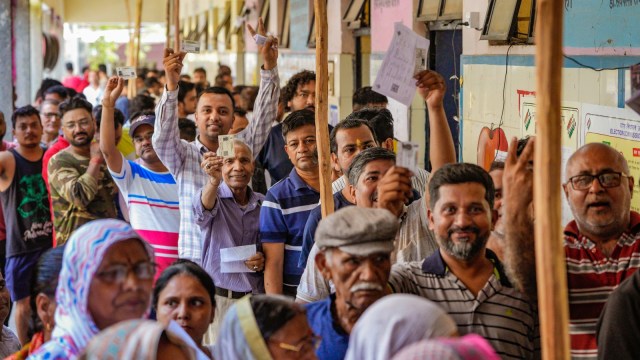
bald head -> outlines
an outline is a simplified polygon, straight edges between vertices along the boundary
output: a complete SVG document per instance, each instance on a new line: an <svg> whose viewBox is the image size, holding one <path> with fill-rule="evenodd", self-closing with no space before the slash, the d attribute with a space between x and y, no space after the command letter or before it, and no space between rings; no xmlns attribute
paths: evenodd
<svg viewBox="0 0 640 360"><path fill-rule="evenodd" d="M629 173L629 167L624 157L612 147L601 143L592 143L583 146L572 155L567 164L566 171L566 177L567 181L564 185L564 191L576 222L581 233L593 241L604 242L616 239L630 226L630 201L633 194L634 180ZM582 176L582 182L591 180L587 188L579 184L578 189L569 179L578 176ZM609 176L606 180L600 176Z"/></svg>
<svg viewBox="0 0 640 360"><path fill-rule="evenodd" d="M628 165L626 159L616 150L611 146L601 143L589 143L579 148L569 159L566 166L566 173L567 179L585 170L578 169L576 173L576 167L581 168L579 164L583 164L598 160L605 160L610 161L611 167L628 175L629 171Z"/></svg>

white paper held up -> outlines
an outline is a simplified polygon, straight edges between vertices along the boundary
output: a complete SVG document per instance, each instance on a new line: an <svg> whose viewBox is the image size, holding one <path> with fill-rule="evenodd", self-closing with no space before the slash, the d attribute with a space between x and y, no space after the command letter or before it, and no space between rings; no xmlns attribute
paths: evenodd
<svg viewBox="0 0 640 360"><path fill-rule="evenodd" d="M221 273L240 273L255 272L247 268L244 262L246 260L257 253L256 245L247 245L220 249Z"/></svg>
<svg viewBox="0 0 640 360"><path fill-rule="evenodd" d="M430 41L414 32L409 28L405 26L402 23L398 22L394 24L394 35L391 42L373 85L373 90L396 100L407 106L410 106L416 91L416 80L412 77L418 72L426 69Z"/></svg>

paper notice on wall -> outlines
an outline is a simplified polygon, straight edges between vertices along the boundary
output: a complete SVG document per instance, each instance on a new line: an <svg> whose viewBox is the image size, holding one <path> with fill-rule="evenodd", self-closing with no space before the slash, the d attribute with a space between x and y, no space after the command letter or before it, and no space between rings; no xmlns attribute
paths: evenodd
<svg viewBox="0 0 640 360"><path fill-rule="evenodd" d="M429 40L417 34L401 23L395 23L394 30L394 35L373 85L373 89L377 92L399 101L406 106L410 106L416 91L416 80L413 78L417 70L426 69L428 56Z"/></svg>

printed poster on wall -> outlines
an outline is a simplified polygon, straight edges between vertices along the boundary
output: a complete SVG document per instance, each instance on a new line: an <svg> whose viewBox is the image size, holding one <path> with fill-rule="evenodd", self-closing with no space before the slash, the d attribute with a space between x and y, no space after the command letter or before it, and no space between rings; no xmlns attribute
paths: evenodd
<svg viewBox="0 0 640 360"><path fill-rule="evenodd" d="M561 173L562 179L562 183L566 183L565 171L567 162L570 156L576 151L579 146L580 136L579 134L581 103L563 101L561 109L562 133L562 168ZM536 98L531 96L526 96L521 99L520 109L521 131L521 137L531 136L535 136L536 132ZM561 203L562 217L562 223L565 224L574 219L565 196L563 194Z"/></svg>
<svg viewBox="0 0 640 360"><path fill-rule="evenodd" d="M581 126L581 144L600 142L611 146L620 152L627 160L631 175L636 182L640 177L640 116L631 110L622 108L583 104L582 109L583 113ZM631 209L634 211L640 211L640 187L635 185L631 202Z"/></svg>

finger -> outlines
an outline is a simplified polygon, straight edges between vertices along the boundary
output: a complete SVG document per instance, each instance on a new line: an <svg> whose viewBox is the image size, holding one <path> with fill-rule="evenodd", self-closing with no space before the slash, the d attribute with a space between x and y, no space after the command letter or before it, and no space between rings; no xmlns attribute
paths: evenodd
<svg viewBox="0 0 640 360"><path fill-rule="evenodd" d="M246 27L249 32L249 33L251 36L252 37L256 35L256 32L254 28L248 23L247 22Z"/></svg>
<svg viewBox="0 0 640 360"><path fill-rule="evenodd" d="M533 137L528 140L528 141L525 147L518 160L521 163L528 163L533 160L534 148L534 143L535 139Z"/></svg>
<svg viewBox="0 0 640 360"><path fill-rule="evenodd" d="M505 166L509 165L510 166L514 166L517 162L517 141L518 141L516 137L512 137L511 141L510 141L508 150L507 155L505 161Z"/></svg>
<svg viewBox="0 0 640 360"><path fill-rule="evenodd" d="M259 17L258 22L258 30L259 34L264 35L265 35L265 32L264 23L261 17L260 19Z"/></svg>
<svg viewBox="0 0 640 360"><path fill-rule="evenodd" d="M124 79L122 78L118 78L117 81L117 89L120 93L123 89L124 85Z"/></svg>
<svg viewBox="0 0 640 360"><path fill-rule="evenodd" d="M174 50L171 48L165 48L164 51L164 58L166 58L174 53Z"/></svg>

